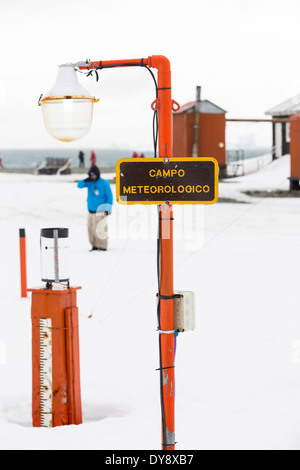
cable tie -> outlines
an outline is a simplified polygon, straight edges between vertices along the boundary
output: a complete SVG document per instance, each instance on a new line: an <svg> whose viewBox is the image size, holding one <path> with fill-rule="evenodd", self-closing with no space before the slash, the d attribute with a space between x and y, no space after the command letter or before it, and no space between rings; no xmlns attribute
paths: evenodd
<svg viewBox="0 0 300 470"><path fill-rule="evenodd" d="M154 369L157 371L168 369L175 368L175 366L168 366L170 367L165 367Z"/></svg>
<svg viewBox="0 0 300 470"><path fill-rule="evenodd" d="M178 442L176 440L174 443L164 444L162 442L162 446L165 447L175 446Z"/></svg>
<svg viewBox="0 0 300 470"><path fill-rule="evenodd" d="M167 300L176 298L180 298L183 296L180 294L174 294L169 296L167 295L156 294L156 296L160 299Z"/></svg>

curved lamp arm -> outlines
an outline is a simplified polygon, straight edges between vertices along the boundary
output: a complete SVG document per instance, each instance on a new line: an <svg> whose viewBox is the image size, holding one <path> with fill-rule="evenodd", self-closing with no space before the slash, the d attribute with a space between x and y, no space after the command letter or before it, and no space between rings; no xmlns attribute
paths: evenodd
<svg viewBox="0 0 300 470"><path fill-rule="evenodd" d="M91 61L79 62L73 65L82 70L102 69L115 67L146 66L157 70L158 94L156 102L156 109L158 112L158 125L159 157L164 158L172 158L172 113L174 101L172 100L171 91L171 75L170 62L165 56L159 55L154 55L146 58L119 60L103 61Z"/></svg>

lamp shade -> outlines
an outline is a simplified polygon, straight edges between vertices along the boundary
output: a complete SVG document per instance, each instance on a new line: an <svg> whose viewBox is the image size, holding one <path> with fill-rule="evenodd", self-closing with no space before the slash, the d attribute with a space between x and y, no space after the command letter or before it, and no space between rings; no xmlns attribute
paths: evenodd
<svg viewBox="0 0 300 470"><path fill-rule="evenodd" d="M86 135L91 126L93 110L93 103L99 100L91 96L89 92L80 85L73 64L67 64L59 67L59 69L55 85L44 95L40 98L39 103L42 109L45 127L50 135L58 140L68 142L80 139Z"/></svg>

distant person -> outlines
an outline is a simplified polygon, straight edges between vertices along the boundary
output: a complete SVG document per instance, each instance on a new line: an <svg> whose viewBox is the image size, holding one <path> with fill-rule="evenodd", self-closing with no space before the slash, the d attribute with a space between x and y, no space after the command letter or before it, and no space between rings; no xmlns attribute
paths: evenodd
<svg viewBox="0 0 300 470"><path fill-rule="evenodd" d="M4 166L2 160L2 155L0 152L0 169L4 169Z"/></svg>
<svg viewBox="0 0 300 470"><path fill-rule="evenodd" d="M90 156L91 167L96 166L96 155L94 151L91 151L91 158Z"/></svg>
<svg viewBox="0 0 300 470"><path fill-rule="evenodd" d="M91 251L106 251L108 246L107 216L111 214L113 201L113 197L109 182L106 180L100 177L100 169L96 166L92 166L88 173L88 178L85 179L78 182L78 188L87 188L88 190L87 204L88 210L88 230L89 240L92 246Z"/></svg>
<svg viewBox="0 0 300 470"><path fill-rule="evenodd" d="M82 151L80 151L78 156L79 160L79 168L84 168L84 152Z"/></svg>
<svg viewBox="0 0 300 470"><path fill-rule="evenodd" d="M138 158L138 156L137 152L133 152L132 157L133 158Z"/></svg>
<svg viewBox="0 0 300 470"><path fill-rule="evenodd" d="M145 158L144 154L142 153L141 153L139 158Z"/></svg>

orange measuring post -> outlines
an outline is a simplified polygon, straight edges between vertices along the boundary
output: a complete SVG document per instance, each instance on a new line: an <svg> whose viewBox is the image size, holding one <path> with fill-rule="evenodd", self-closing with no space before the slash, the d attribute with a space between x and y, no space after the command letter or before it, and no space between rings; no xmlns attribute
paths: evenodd
<svg viewBox="0 0 300 470"><path fill-rule="evenodd" d="M45 288L29 289L32 293L31 317L32 321L32 418L34 427L52 427L64 425L82 424L79 352L78 309L76 305L76 292L80 287L56 286L52 288Z"/></svg>
<svg viewBox="0 0 300 470"><path fill-rule="evenodd" d="M20 270L21 292L21 297L27 297L27 277L26 256L26 242L25 229L19 229L19 236L20 258Z"/></svg>
<svg viewBox="0 0 300 470"><path fill-rule="evenodd" d="M161 399L162 427L162 450L175 450L175 385L174 362L175 351L174 310L173 263L173 213L172 206L168 204L159 205L159 229L160 233L159 250L159 270L160 276L159 295L159 325L160 369ZM91 62L86 66L80 66L79 69L93 69L98 70L103 68L141 66L157 69L157 95L151 106L158 114L158 141L160 158L168 159L172 157L172 111L178 110L179 106L172 98L171 89L171 73L169 60L161 55L154 55L147 58L135 59Z"/></svg>

